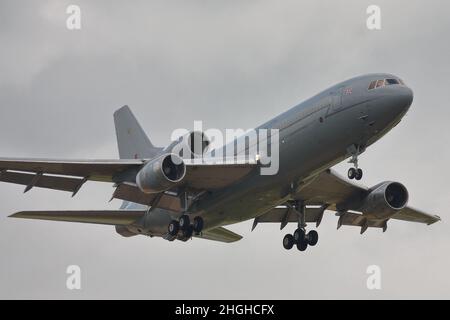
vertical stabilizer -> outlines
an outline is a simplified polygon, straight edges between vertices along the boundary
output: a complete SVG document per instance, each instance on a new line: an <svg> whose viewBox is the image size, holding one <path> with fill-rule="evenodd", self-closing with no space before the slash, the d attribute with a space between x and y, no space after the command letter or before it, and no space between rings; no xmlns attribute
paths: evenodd
<svg viewBox="0 0 450 320"><path fill-rule="evenodd" d="M128 106L124 106L114 113L114 119L120 159L148 159L153 158L158 155L161 150L161 148L154 147Z"/></svg>

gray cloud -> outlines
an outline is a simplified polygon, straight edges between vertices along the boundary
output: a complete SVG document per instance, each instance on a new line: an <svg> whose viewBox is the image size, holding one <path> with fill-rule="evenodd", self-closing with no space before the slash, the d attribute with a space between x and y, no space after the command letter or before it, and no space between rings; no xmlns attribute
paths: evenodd
<svg viewBox="0 0 450 320"><path fill-rule="evenodd" d="M18 210L37 209L97 209L118 207L118 202L107 204L112 191L111 185L89 183L75 200L64 194L35 190L24 196L21 187L0 184L2 216L0 220L0 298L276 298L448 298L450 260L447 255L450 239L446 214L449 196L447 164L449 160L447 119L449 114L446 102L449 44L444 39L450 28L447 1L377 1L382 8L383 30L372 33L365 28L365 10L371 1L350 1L242 1L236 2L188 1L76 1L82 8L83 30L73 33L65 29L65 8L72 1L2 1L0 5L0 133L0 149L3 156L78 158L114 158L116 153L112 113L123 104L130 105L155 143L165 145L173 128L192 127L194 120L203 120L208 127L246 128L255 126L333 84L352 76L369 72L390 72L400 75L415 90L415 103L403 122L362 157L361 162L367 173L364 182L371 185L388 178L406 183L410 191L412 204L443 216L444 222L430 227L394 222L386 235L371 230L361 238L357 229L345 228L336 232L337 219L329 214L320 229L321 240L318 247L303 254L283 251L278 226L262 226L250 234L250 221L230 227L246 237L240 243L228 245L198 240L185 244L141 237L122 239L110 227L6 219L7 215ZM65 268L70 264L80 264L83 274L82 292L69 292L65 287ZM375 292L366 290L366 266L380 264L383 274L383 290ZM177 276L181 270L191 276L181 280ZM337 167L342 171L348 166L343 164Z"/></svg>

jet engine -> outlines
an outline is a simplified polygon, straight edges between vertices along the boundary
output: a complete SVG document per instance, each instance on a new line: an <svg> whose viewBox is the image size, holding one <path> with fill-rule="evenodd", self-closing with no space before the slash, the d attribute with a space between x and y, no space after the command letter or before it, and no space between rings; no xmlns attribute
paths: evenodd
<svg viewBox="0 0 450 320"><path fill-rule="evenodd" d="M186 173L186 167L182 159L178 156L174 154L166 154L155 159L148 161L136 175L136 183L141 191L148 194L164 192L178 184L182 181Z"/></svg>
<svg viewBox="0 0 450 320"><path fill-rule="evenodd" d="M399 211L406 207L409 197L406 187L397 182L384 182L374 188L363 201L361 207L357 210L365 213L363 214L374 219L388 219Z"/></svg>
<svg viewBox="0 0 450 320"><path fill-rule="evenodd" d="M185 159L188 158L195 158L200 157L207 152L209 146L211 142L204 132L198 131L193 131L188 134L171 143L165 150L167 152L171 152L176 154Z"/></svg>

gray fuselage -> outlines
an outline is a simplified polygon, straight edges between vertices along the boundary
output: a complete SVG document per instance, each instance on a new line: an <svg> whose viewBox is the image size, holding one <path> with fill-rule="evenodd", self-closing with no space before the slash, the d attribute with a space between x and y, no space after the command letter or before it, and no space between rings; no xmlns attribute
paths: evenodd
<svg viewBox="0 0 450 320"><path fill-rule="evenodd" d="M391 74L380 74L360 76L338 84L309 99L262 125L257 129L279 129L279 172L275 175L263 175L256 169L232 186L207 193L188 210L190 214L203 217L206 229L236 223L257 217L293 198L304 182L349 157L349 147L358 146L363 150L375 142L400 122L411 105L413 98L412 90L403 84L399 78ZM135 227L150 235L161 236L167 233L167 225L174 217L174 213L159 208L148 213ZM383 86L369 90L370 82L386 79L396 79L402 83ZM129 204L126 208L143 207L135 204Z"/></svg>

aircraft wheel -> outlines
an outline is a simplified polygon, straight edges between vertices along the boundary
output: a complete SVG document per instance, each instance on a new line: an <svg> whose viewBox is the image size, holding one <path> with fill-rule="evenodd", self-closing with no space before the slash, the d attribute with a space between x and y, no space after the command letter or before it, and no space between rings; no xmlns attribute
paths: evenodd
<svg viewBox="0 0 450 320"><path fill-rule="evenodd" d="M186 242L191 238L181 237L177 239L181 241L183 242Z"/></svg>
<svg viewBox="0 0 450 320"><path fill-rule="evenodd" d="M318 243L319 237L317 231L313 230L309 232L307 237L308 239L308 243L310 246L314 246Z"/></svg>
<svg viewBox="0 0 450 320"><path fill-rule="evenodd" d="M298 243L297 244L297 249L302 252L303 252L307 249L308 245L307 239L303 239Z"/></svg>
<svg viewBox="0 0 450 320"><path fill-rule="evenodd" d="M183 239L187 239L185 241L189 240L192 236L194 231L193 228L193 226L189 225L187 228L182 231Z"/></svg>
<svg viewBox="0 0 450 320"><path fill-rule="evenodd" d="M178 221L174 220L172 221L171 221L168 227L168 233L172 236L176 236L178 233L179 229L179 225Z"/></svg>
<svg viewBox="0 0 450 320"><path fill-rule="evenodd" d="M288 234L284 237L283 242L283 247L287 250L291 250L293 247L295 243L295 241L293 235L289 234Z"/></svg>
<svg viewBox="0 0 450 320"><path fill-rule="evenodd" d="M296 244L297 244L304 240L305 238L305 232L304 230L299 228L300 229L297 229L294 233L293 237Z"/></svg>
<svg viewBox="0 0 450 320"><path fill-rule="evenodd" d="M348 178L351 180L355 179L357 176L357 170L354 168L350 168L348 171Z"/></svg>
<svg viewBox="0 0 450 320"><path fill-rule="evenodd" d="M358 181L362 179L363 175L363 173L362 169L358 169L357 168L356 173L355 179L358 180Z"/></svg>
<svg viewBox="0 0 450 320"><path fill-rule="evenodd" d="M203 230L204 224L204 222L202 218L200 217L195 217L193 222L193 226L194 232L199 233Z"/></svg>
<svg viewBox="0 0 450 320"><path fill-rule="evenodd" d="M181 230L186 230L190 225L190 220L189 216L185 214L186 215L182 215L179 220L179 225Z"/></svg>

